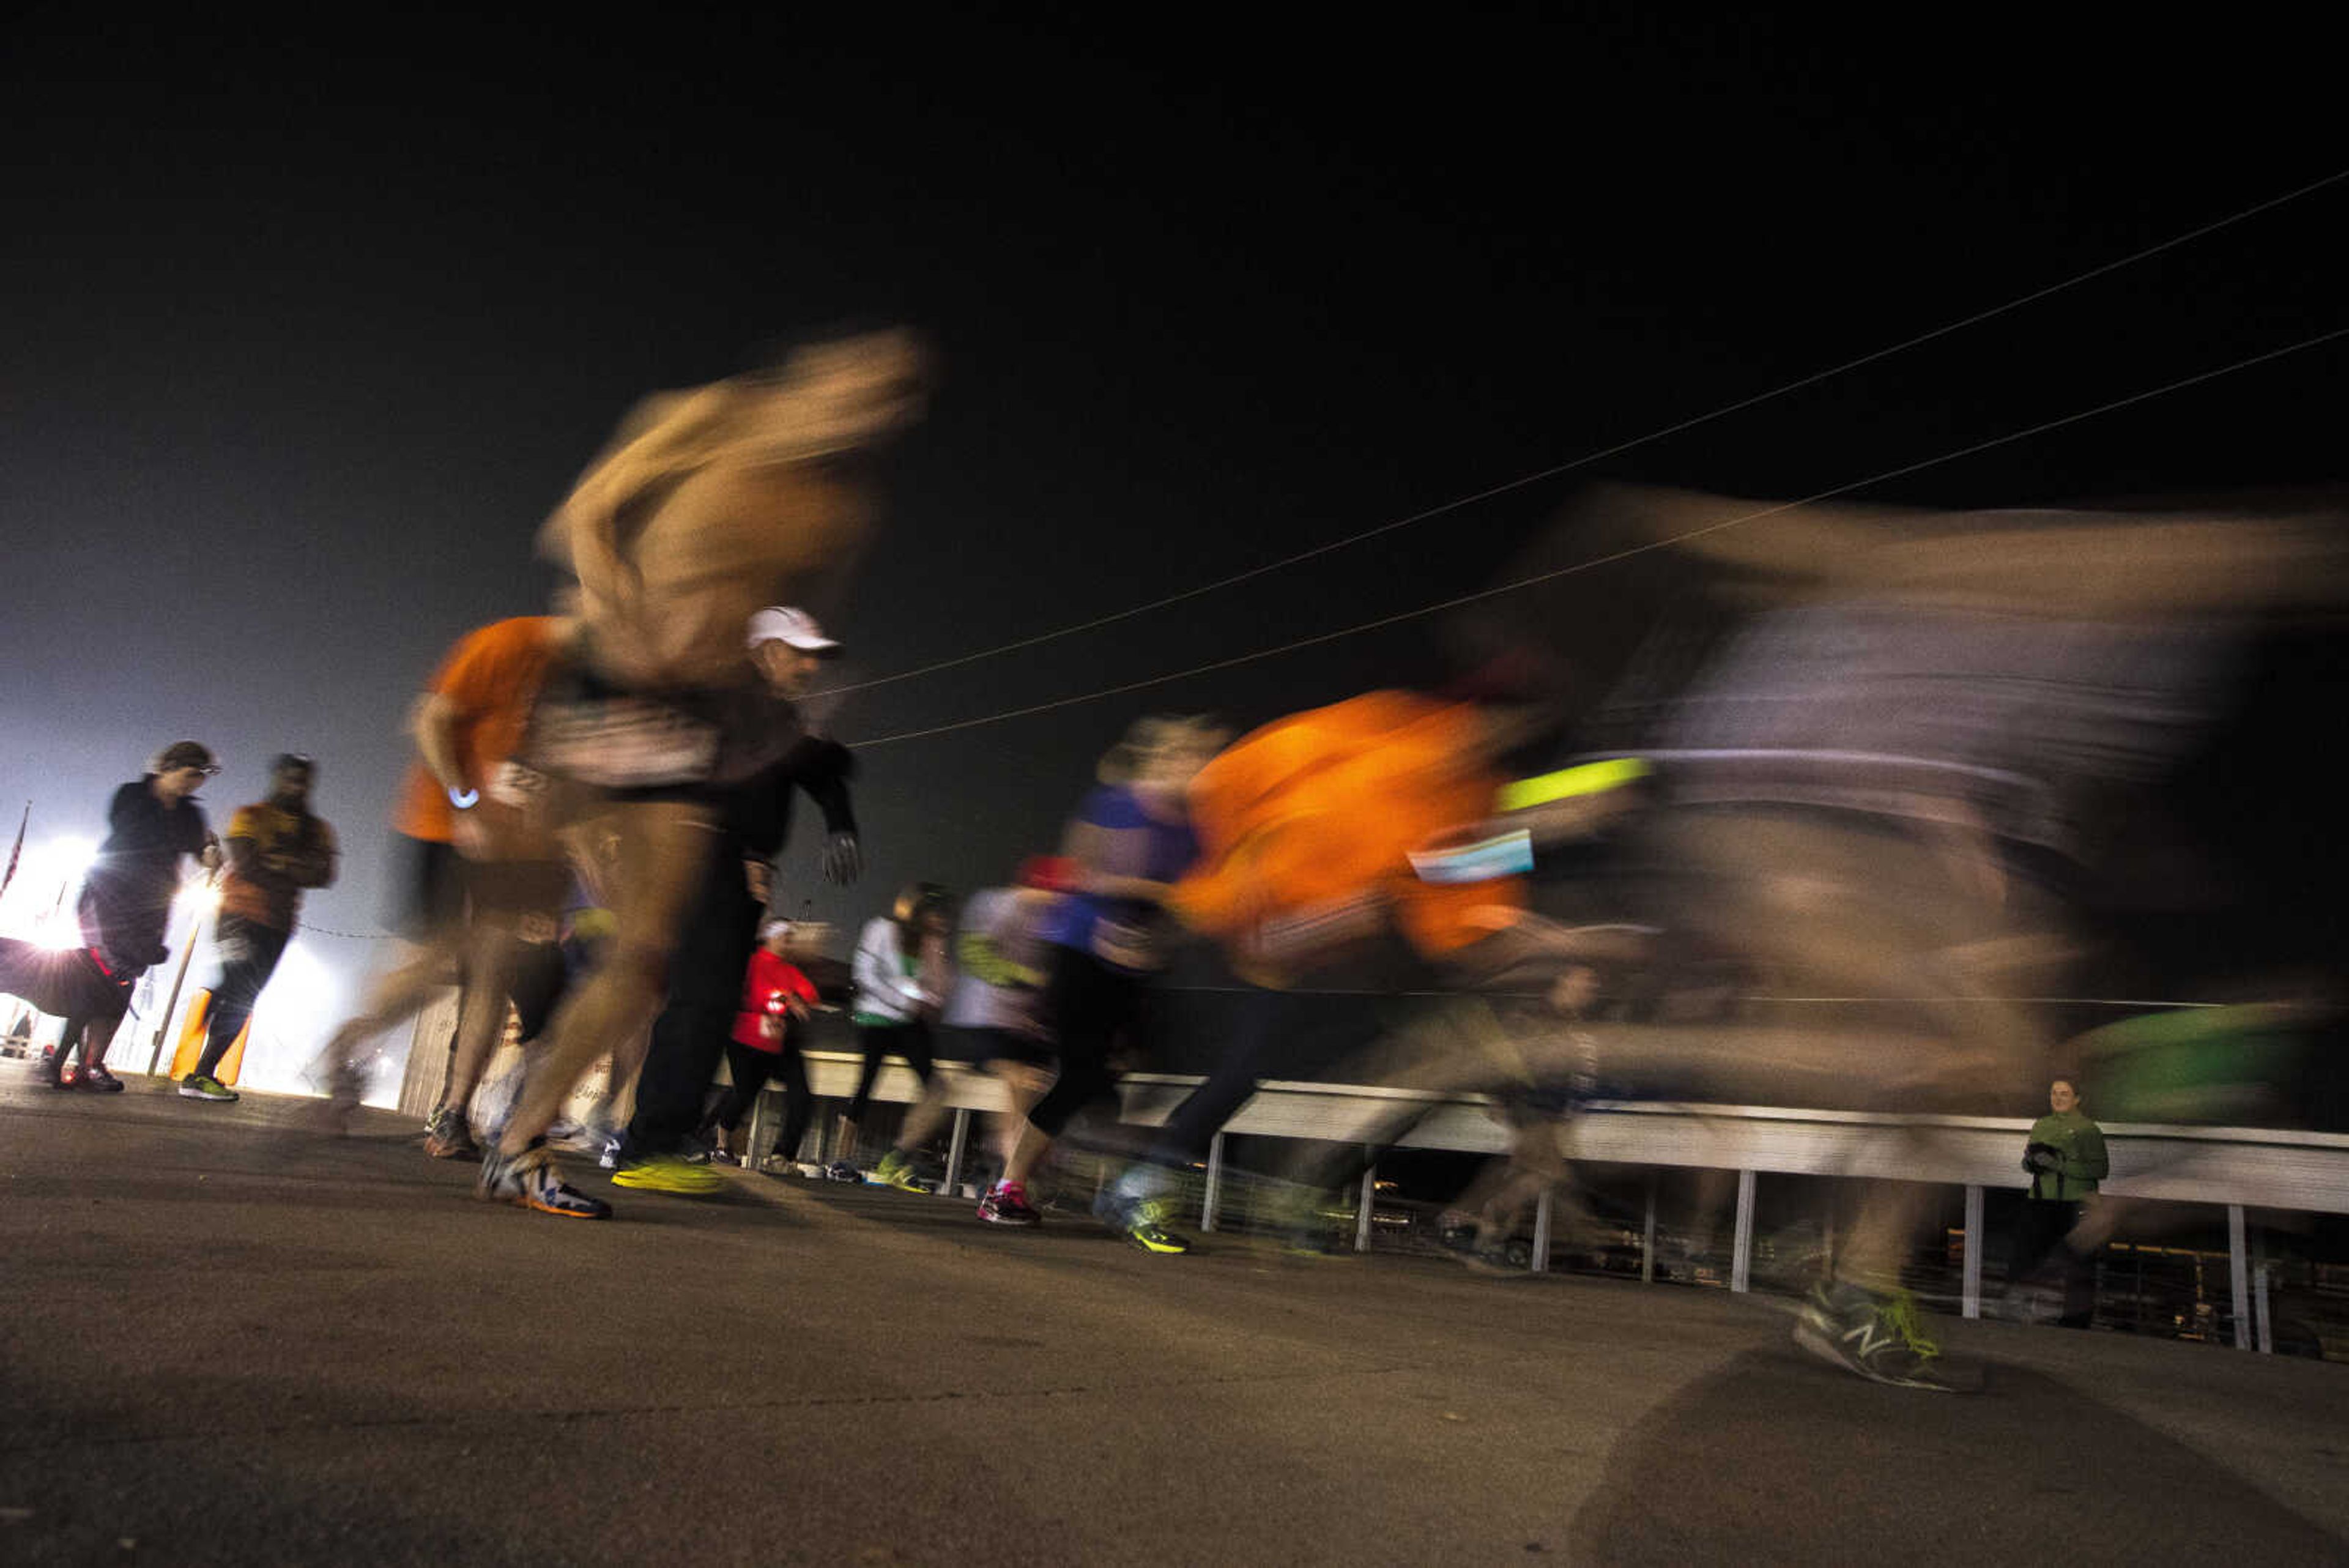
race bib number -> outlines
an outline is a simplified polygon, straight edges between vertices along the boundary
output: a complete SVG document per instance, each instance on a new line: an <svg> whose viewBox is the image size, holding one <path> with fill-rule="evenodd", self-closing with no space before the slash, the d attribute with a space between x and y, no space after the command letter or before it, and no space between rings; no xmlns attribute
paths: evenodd
<svg viewBox="0 0 2349 1568"><path fill-rule="evenodd" d="M721 740L716 726L655 701L632 696L567 702L542 714L535 759L549 771L606 788L636 788L700 783L711 776Z"/></svg>

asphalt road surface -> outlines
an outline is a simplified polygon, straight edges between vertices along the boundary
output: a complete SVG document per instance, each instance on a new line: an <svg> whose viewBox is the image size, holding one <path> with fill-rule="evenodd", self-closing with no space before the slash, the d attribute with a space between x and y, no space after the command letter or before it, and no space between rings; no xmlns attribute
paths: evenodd
<svg viewBox="0 0 2349 1568"><path fill-rule="evenodd" d="M982 1227L966 1202L737 1173L719 1200L616 1192L616 1221L583 1224L471 1201L471 1169L425 1159L412 1122L371 1112L347 1138L302 1131L299 1101L202 1105L141 1080L121 1096L54 1093L16 1060L0 1062L0 1563L1992 1563L2349 1562L2349 1368L2172 1343L1935 1319L1953 1352L1985 1365L1986 1392L1968 1397L1880 1388L1814 1364L1791 1346L1784 1303L1694 1289L1555 1276L1495 1282L1440 1262L1397 1258L1297 1260L1218 1238L1187 1258L1145 1256L1077 1217L1024 1234Z"/></svg>

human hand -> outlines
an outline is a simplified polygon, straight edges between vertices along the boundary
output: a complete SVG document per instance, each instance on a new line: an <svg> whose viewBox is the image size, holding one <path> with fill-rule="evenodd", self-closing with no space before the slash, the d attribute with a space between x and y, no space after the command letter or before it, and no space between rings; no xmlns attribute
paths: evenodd
<svg viewBox="0 0 2349 1568"><path fill-rule="evenodd" d="M768 903L772 891L773 869L768 861L745 857L743 864L747 891L753 901L763 907Z"/></svg>

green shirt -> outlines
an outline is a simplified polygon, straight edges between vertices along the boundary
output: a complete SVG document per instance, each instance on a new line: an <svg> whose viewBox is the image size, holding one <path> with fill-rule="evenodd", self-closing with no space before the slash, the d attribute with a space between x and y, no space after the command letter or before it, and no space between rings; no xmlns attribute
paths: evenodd
<svg viewBox="0 0 2349 1568"><path fill-rule="evenodd" d="M2028 1194L2033 1199L2073 1201L2096 1192L2100 1180L2109 1174L2109 1160L2102 1131L2085 1114L2075 1110L2042 1116L2030 1128L2029 1142L2052 1146L2061 1153L2061 1163L2056 1170L2034 1172Z"/></svg>

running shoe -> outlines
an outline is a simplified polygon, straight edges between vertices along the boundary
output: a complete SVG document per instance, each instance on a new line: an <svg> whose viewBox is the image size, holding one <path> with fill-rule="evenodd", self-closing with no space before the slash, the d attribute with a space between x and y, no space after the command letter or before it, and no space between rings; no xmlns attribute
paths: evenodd
<svg viewBox="0 0 2349 1568"><path fill-rule="evenodd" d="M1454 1254L1470 1272L1485 1277L1513 1280L1531 1278L1529 1262L1513 1259L1509 1247L1505 1243L1472 1244Z"/></svg>
<svg viewBox="0 0 2349 1568"><path fill-rule="evenodd" d="M429 1125L423 1148L429 1158L479 1162L483 1153L473 1137L465 1116L452 1108L436 1110Z"/></svg>
<svg viewBox="0 0 2349 1568"><path fill-rule="evenodd" d="M235 1102L240 1098L238 1093L226 1087L215 1078L198 1073L191 1073L178 1083L177 1092L181 1096L219 1103Z"/></svg>
<svg viewBox="0 0 2349 1568"><path fill-rule="evenodd" d="M928 1189L916 1177L911 1160L903 1152L894 1149L884 1156L866 1179L872 1184L884 1186L905 1192L926 1194Z"/></svg>
<svg viewBox="0 0 2349 1568"><path fill-rule="evenodd" d="M1804 1305L1794 1332L1795 1345L1829 1364L1881 1384L1945 1392L1968 1391L1971 1384L1942 1361L1940 1345L1923 1333L1913 1294L1904 1290L1887 1293L1827 1279L1816 1286Z"/></svg>
<svg viewBox="0 0 2349 1568"><path fill-rule="evenodd" d="M600 1220L611 1218L612 1207L565 1184L543 1140L536 1140L519 1156L507 1156L494 1150L485 1151L475 1197L482 1199L513 1203L534 1211L562 1217Z"/></svg>
<svg viewBox="0 0 2349 1568"><path fill-rule="evenodd" d="M864 1179L863 1174L854 1163L845 1159L835 1161L826 1168L824 1174L827 1179L848 1183L861 1183Z"/></svg>
<svg viewBox="0 0 2349 1568"><path fill-rule="evenodd" d="M124 1092L125 1085L100 1064L84 1068L77 1082L77 1088L111 1093Z"/></svg>
<svg viewBox="0 0 2349 1568"><path fill-rule="evenodd" d="M1125 1236L1128 1241L1144 1251L1164 1255L1183 1254L1191 1250L1190 1241L1165 1229L1164 1222L1172 1213L1172 1205L1164 1199L1150 1198L1137 1199L1123 1196L1115 1187L1104 1190L1092 1205L1095 1216Z"/></svg>
<svg viewBox="0 0 2349 1568"><path fill-rule="evenodd" d="M989 1223L1009 1227L1030 1228L1040 1225L1040 1215L1029 1204L1024 1183L1005 1181L997 1183L979 1202L977 1210L978 1218Z"/></svg>
<svg viewBox="0 0 2349 1568"><path fill-rule="evenodd" d="M673 1155L651 1155L616 1168L610 1179L616 1186L687 1196L705 1196L723 1189L726 1180L706 1165L695 1164Z"/></svg>

